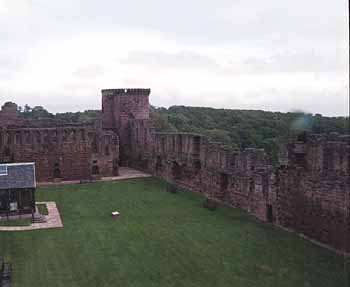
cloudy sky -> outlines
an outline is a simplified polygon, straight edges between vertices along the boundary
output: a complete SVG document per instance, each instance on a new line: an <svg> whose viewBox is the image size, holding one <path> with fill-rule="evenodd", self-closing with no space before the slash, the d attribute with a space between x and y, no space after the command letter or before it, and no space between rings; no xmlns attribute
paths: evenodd
<svg viewBox="0 0 350 287"><path fill-rule="evenodd" d="M100 107L100 90L106 88L126 88L131 87L152 88L151 103L157 106L183 105L279 111L301 110L326 115L348 115L348 27L347 0L178 0L174 1L160 0L78 0L0 0L0 102L14 101L21 105L43 105L52 112L74 111Z"/></svg>

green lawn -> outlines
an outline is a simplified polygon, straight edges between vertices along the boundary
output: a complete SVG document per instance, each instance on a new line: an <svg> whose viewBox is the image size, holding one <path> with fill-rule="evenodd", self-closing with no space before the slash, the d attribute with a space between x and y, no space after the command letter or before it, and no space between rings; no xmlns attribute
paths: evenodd
<svg viewBox="0 0 350 287"><path fill-rule="evenodd" d="M257 221L238 210L222 207L214 212L201 208L202 198L196 194L181 192L174 194L165 192L166 185L159 180L148 178L130 180L79 185L67 185L44 187L37 189L37 201L56 201L64 224L64 228L45 230L0 233L0 254L13 263L14 273L13 286L18 287L61 287L138 286L187 286L224 286L261 287L306 286L345 287L344 268L343 260L329 251L316 246L294 235ZM111 218L110 213L115 210L121 211L121 216L117 221Z"/></svg>
<svg viewBox="0 0 350 287"><path fill-rule="evenodd" d="M48 210L46 204L37 204L38 212L42 215L48 215Z"/></svg>

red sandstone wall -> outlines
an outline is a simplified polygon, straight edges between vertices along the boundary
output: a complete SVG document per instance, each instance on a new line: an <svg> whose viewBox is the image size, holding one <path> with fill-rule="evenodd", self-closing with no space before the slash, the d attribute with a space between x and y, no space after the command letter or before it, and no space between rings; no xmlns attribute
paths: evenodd
<svg viewBox="0 0 350 287"><path fill-rule="evenodd" d="M269 165L265 152L259 149L247 149L243 151L231 151L217 144L211 143L204 137L191 134L171 134L153 133L151 144L145 146L142 136L149 127L135 124L131 126L132 165L146 170L167 180L201 193L209 198L227 203L245 210L263 221L271 221L278 225L294 230L340 251L350 252L350 222L349 161L349 137L331 135L327 136L310 136L306 141L302 139L292 142L286 147L286 157L281 168L275 170Z"/></svg>
<svg viewBox="0 0 350 287"><path fill-rule="evenodd" d="M24 121L24 119L22 118L17 110L17 106L15 103L7 102L1 107L0 114L0 128L3 127L3 128L9 126L19 126L23 125Z"/></svg>
<svg viewBox="0 0 350 287"><path fill-rule="evenodd" d="M191 134L162 134L153 132L149 118L149 90L143 89L102 90L102 129L82 127L78 128L28 129L13 128L23 124L14 104L6 104L0 112L0 162L23 161L35 161L37 165L37 176L39 181L53 180L55 168L59 167L62 179L78 179L118 175L119 149L128 164L145 170L197 192L203 193L206 197L238 207L264 221L270 220L276 224L296 231L338 250L350 252L350 218L349 163L350 137L333 135L323 136L303 136L287 145L282 151L281 167L275 171L269 165L264 150L248 149L244 151L232 151L218 144L211 143L203 136ZM119 145L117 133L120 137L121 145Z"/></svg>
<svg viewBox="0 0 350 287"><path fill-rule="evenodd" d="M149 99L150 89L113 89L111 90L102 90L102 100L103 122L103 128L110 129L112 128L123 129L128 125L129 120L135 119L136 120L149 120Z"/></svg>
<svg viewBox="0 0 350 287"><path fill-rule="evenodd" d="M306 235L334 248L345 251L350 252L349 245L349 204L350 200L349 177L349 158L350 144L348 136L326 135L318 136L314 135L310 135L302 141L300 140L289 144L287 148L288 152L288 161L286 166L277 170L277 177L278 183L276 192L277 224L289 228Z"/></svg>
<svg viewBox="0 0 350 287"><path fill-rule="evenodd" d="M38 181L49 181L58 178L65 180L89 179L93 177L117 175L118 171L117 169L119 154L119 144L116 135L113 133L91 128L70 128L52 128L48 129L40 128L29 128L0 130L0 162L36 162L36 175ZM98 166L98 174L92 175L93 166Z"/></svg>
<svg viewBox="0 0 350 287"><path fill-rule="evenodd" d="M143 168L147 166L146 170L169 181L174 182L197 192L203 193L207 197L216 200L225 202L231 205L239 207L249 212L262 220L266 220L266 206L268 202L269 180L269 175L272 173L267 164L267 159L263 150L255 149L248 149L243 152L233 151L217 144L209 142L207 138L199 135L175 133L173 134L153 133L153 152L149 150L146 153L142 148L142 142L138 135L143 134L141 126L133 126L133 130L140 129L132 134L133 154L135 157L133 162L136 167ZM148 165L140 166L140 159L146 158Z"/></svg>
<svg viewBox="0 0 350 287"><path fill-rule="evenodd" d="M131 142L130 137L131 132L130 125L132 121L149 121L149 99L150 89L111 89L109 90L102 90L102 109L103 113L102 120L102 125L104 129L115 130L118 134L121 143L120 148L120 157L121 161L124 165L128 165L131 150L130 149Z"/></svg>

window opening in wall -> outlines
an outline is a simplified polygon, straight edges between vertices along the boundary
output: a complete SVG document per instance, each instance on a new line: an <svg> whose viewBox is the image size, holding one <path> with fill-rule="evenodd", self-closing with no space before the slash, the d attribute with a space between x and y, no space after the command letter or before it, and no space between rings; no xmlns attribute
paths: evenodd
<svg viewBox="0 0 350 287"><path fill-rule="evenodd" d="M21 144L21 135L18 133L16 133L15 139L16 143L15 141L16 144Z"/></svg>
<svg viewBox="0 0 350 287"><path fill-rule="evenodd" d="M271 204L268 204L267 207L267 213L266 217L267 215L267 220L269 223L273 223L273 208Z"/></svg>
<svg viewBox="0 0 350 287"><path fill-rule="evenodd" d="M201 168L201 164L200 160L195 160L193 163L193 165L195 173L196 173L200 172Z"/></svg>
<svg viewBox="0 0 350 287"><path fill-rule="evenodd" d="M157 172L158 171L162 170L162 160L160 156L157 156L156 164L155 168Z"/></svg>
<svg viewBox="0 0 350 287"><path fill-rule="evenodd" d="M53 177L56 178L61 178L61 172L59 168L55 168L53 172Z"/></svg>
<svg viewBox="0 0 350 287"><path fill-rule="evenodd" d="M30 143L30 133L29 132L25 132L25 143L28 144Z"/></svg>
<svg viewBox="0 0 350 287"><path fill-rule="evenodd" d="M249 192L254 192L255 188L255 183L253 179L252 178L249 182Z"/></svg>
<svg viewBox="0 0 350 287"><path fill-rule="evenodd" d="M59 163L57 161L54 165L53 174L53 178L59 178L63 177L61 175L61 171L59 167Z"/></svg>
<svg viewBox="0 0 350 287"><path fill-rule="evenodd" d="M119 175L119 163L118 159L114 159L113 162L113 169L114 175Z"/></svg>
<svg viewBox="0 0 350 287"><path fill-rule="evenodd" d="M92 174L94 175L98 175L99 173L99 167L96 165L95 164L92 168Z"/></svg>
<svg viewBox="0 0 350 287"><path fill-rule="evenodd" d="M81 140L84 141L86 140L85 135L85 131L83 130L81 130Z"/></svg>
<svg viewBox="0 0 350 287"><path fill-rule="evenodd" d="M36 141L39 145L41 142L41 135L38 131L36 134Z"/></svg>
<svg viewBox="0 0 350 287"><path fill-rule="evenodd" d="M226 190L228 186L228 175L223 173L221 174L220 175L220 189L222 190Z"/></svg>
<svg viewBox="0 0 350 287"><path fill-rule="evenodd" d="M175 180L176 179L181 179L182 171L182 170L179 164L175 161L173 163L172 170L172 174Z"/></svg>
<svg viewBox="0 0 350 287"><path fill-rule="evenodd" d="M12 143L11 138L11 134L9 133L7 133L7 145L11 145Z"/></svg>

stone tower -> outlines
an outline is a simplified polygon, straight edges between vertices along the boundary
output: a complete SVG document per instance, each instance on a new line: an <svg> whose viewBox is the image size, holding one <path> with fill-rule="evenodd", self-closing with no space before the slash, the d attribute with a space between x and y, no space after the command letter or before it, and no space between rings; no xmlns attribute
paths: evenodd
<svg viewBox="0 0 350 287"><path fill-rule="evenodd" d="M102 91L102 123L103 129L113 130L118 134L120 141L120 155L121 161L125 160L128 148L130 145L130 121L141 121L149 119L149 101L150 89L107 89Z"/></svg>
<svg viewBox="0 0 350 287"><path fill-rule="evenodd" d="M18 113L18 108L16 104L11 102L7 102L1 107L0 114L0 127L15 126L20 126L22 125L24 121L21 117L19 111Z"/></svg>

